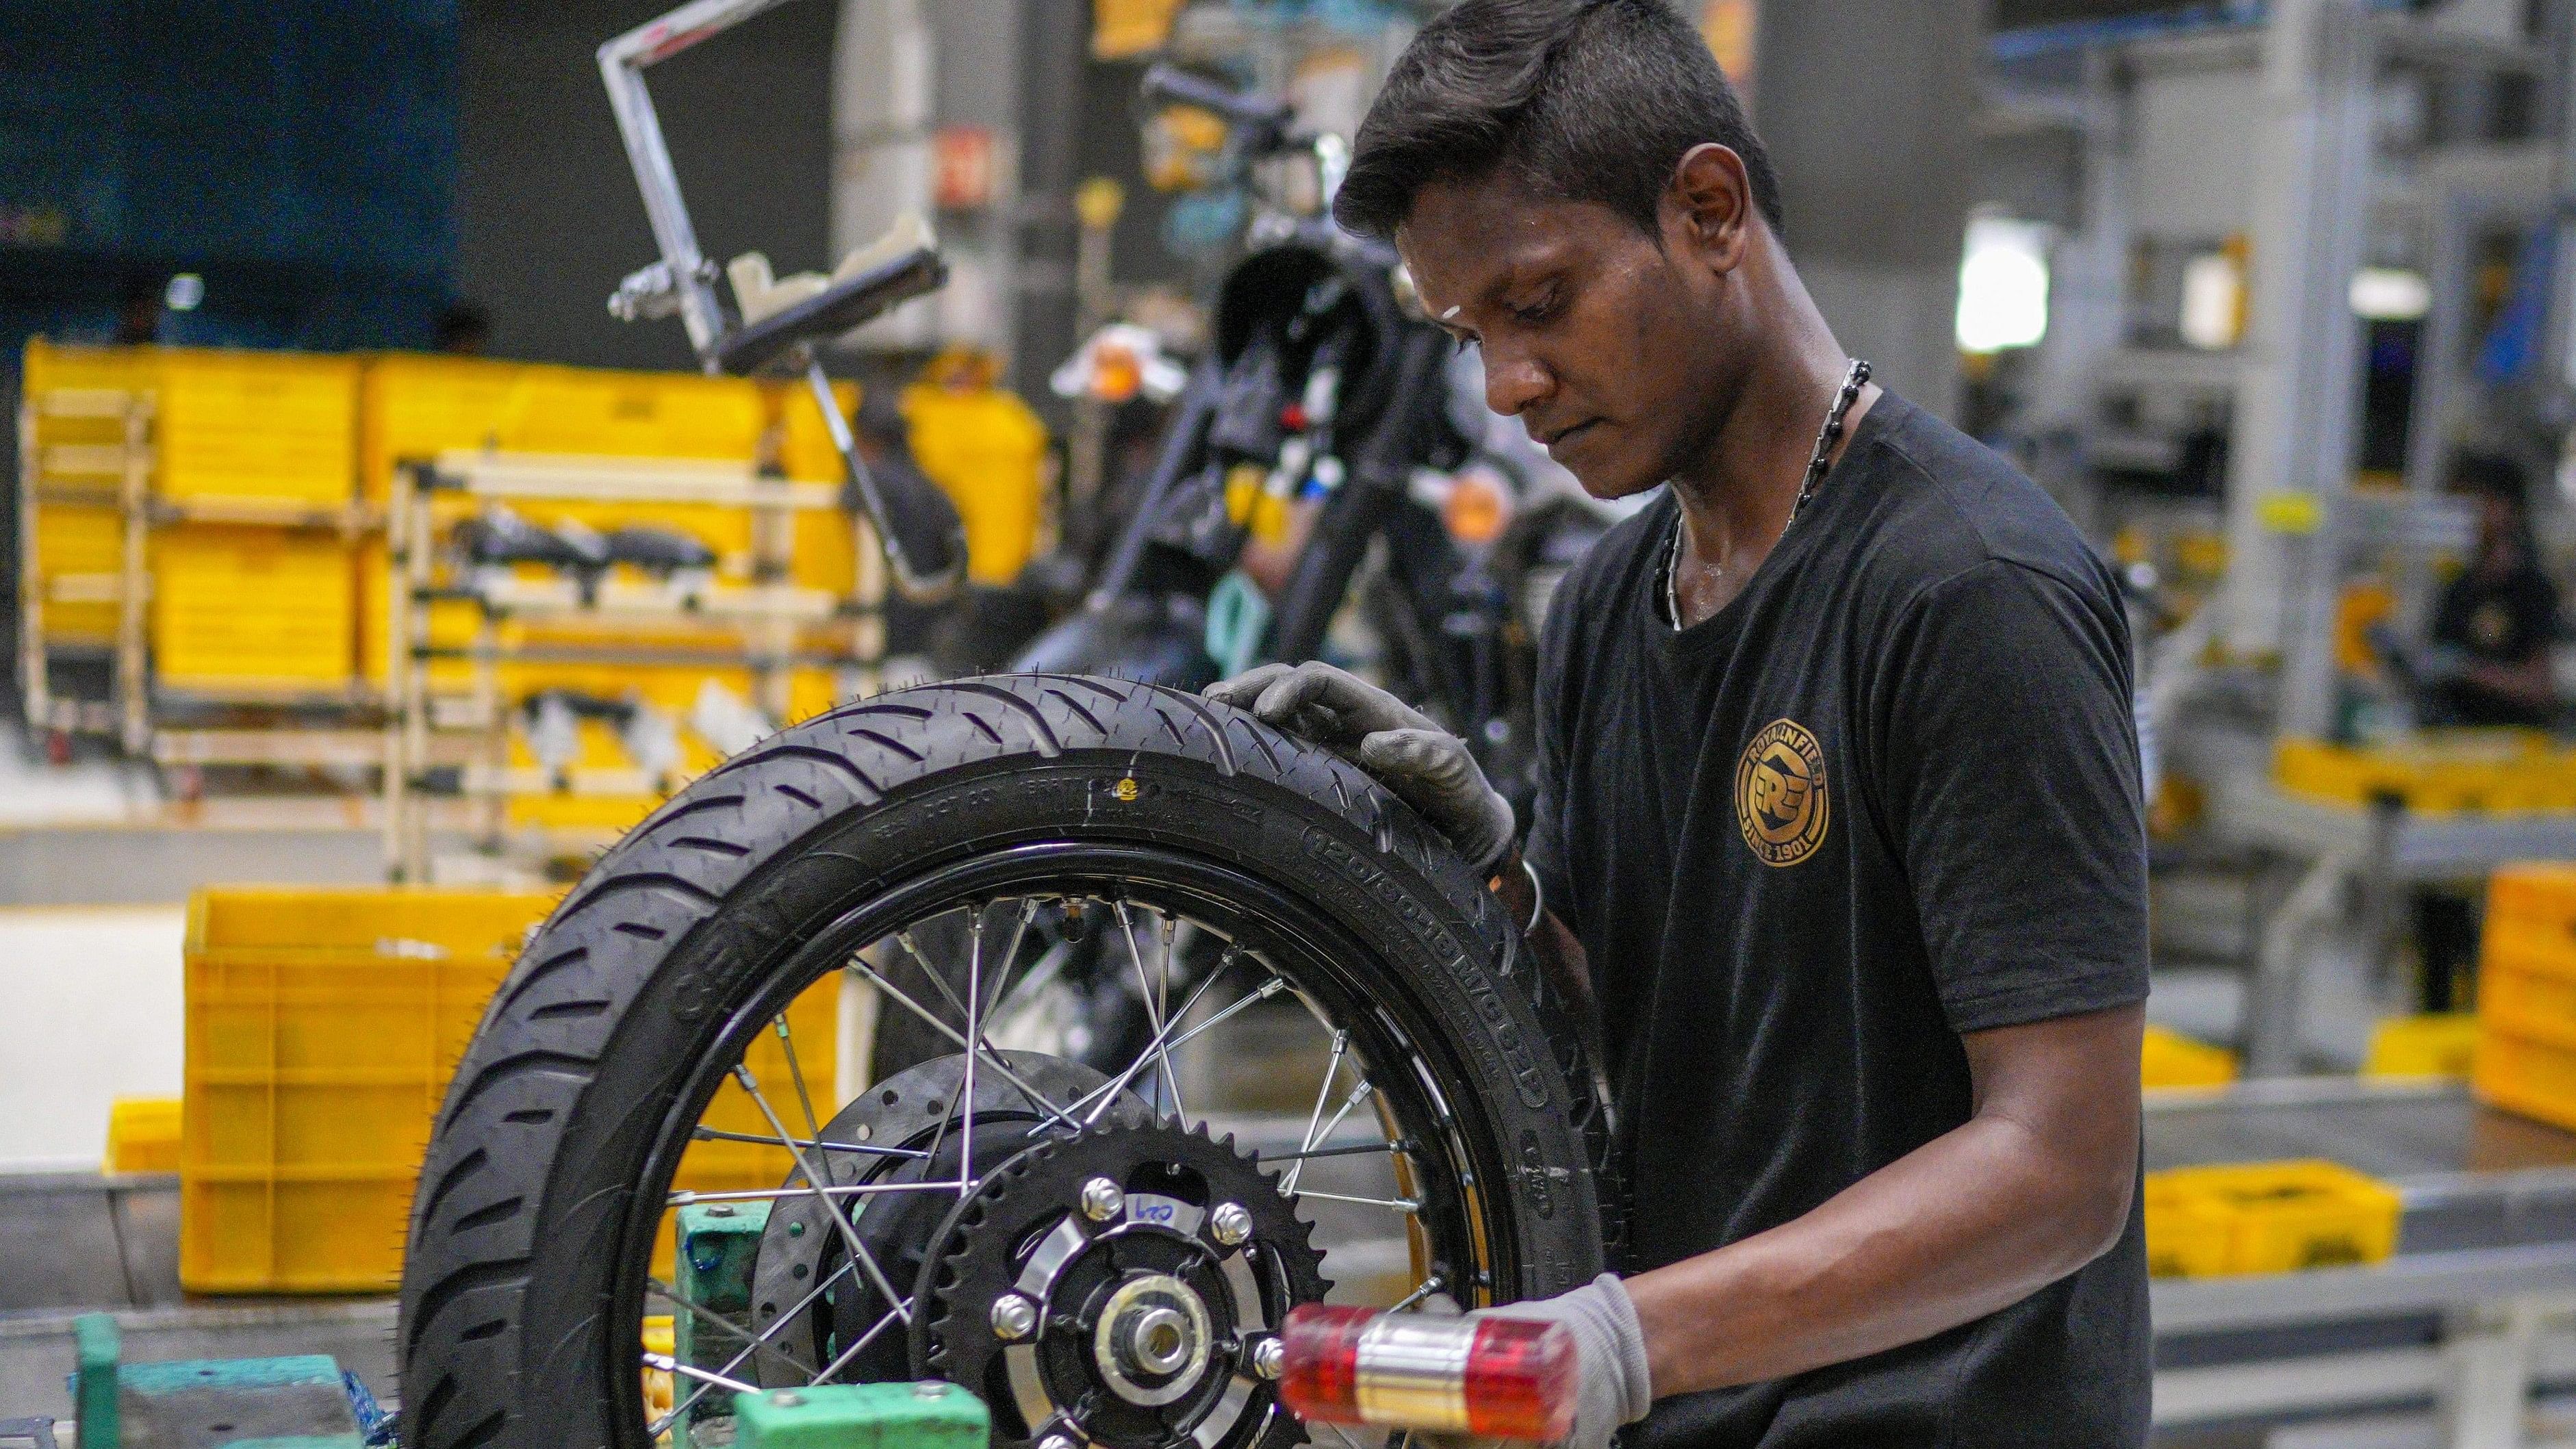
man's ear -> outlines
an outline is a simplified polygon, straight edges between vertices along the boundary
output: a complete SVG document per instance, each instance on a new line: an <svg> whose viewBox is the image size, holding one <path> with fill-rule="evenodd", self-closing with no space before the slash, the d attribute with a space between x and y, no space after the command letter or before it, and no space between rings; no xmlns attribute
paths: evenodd
<svg viewBox="0 0 2576 1449"><path fill-rule="evenodd" d="M1752 241L1753 213L1749 180L1741 156L1731 149L1717 143L1703 143L1686 152L1675 167L1660 210L1668 249L1700 261L1715 273L1730 273L1742 265Z"/></svg>

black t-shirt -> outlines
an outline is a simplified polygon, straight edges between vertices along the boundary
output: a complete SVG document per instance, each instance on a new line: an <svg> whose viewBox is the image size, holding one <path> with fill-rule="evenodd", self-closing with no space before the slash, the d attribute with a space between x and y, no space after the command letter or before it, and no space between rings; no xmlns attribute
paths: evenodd
<svg viewBox="0 0 2576 1449"><path fill-rule="evenodd" d="M1662 569L1679 513L1668 495L1607 534L1561 588L1542 636L1541 787L1528 848L1548 903L1585 946L1602 1013L1633 1202L1631 1271L1668 1264L1787 1222L1970 1118L1971 1085L1960 1034L2132 1004L2147 994L2145 849L2126 626L2112 577L2049 498L1996 455L1889 393L1739 599L1680 633L1665 615ZM2113 1251L2014 1307L1916 1344L1791 1379L1668 1399L1627 1440L1646 1449L1811 1445L2110 1446L2145 1442L2151 1369L2142 1219L2137 1209Z"/></svg>
<svg viewBox="0 0 2576 1449"><path fill-rule="evenodd" d="M2453 580L2442 593L2430 633L2434 642L2457 648L2478 662L2514 666L2524 665L2546 649L2556 632L2559 600L2555 586L2541 569L2528 565L2501 576L2489 576L2472 569ZM2443 699L2463 724L2549 726L2553 712L2499 695L2465 679L2448 681L2443 687Z"/></svg>

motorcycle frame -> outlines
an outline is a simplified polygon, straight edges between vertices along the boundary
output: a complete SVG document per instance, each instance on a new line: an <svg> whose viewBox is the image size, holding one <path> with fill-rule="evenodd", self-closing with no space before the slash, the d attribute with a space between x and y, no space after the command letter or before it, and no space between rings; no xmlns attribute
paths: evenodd
<svg viewBox="0 0 2576 1449"><path fill-rule="evenodd" d="M643 298L648 308L663 300L676 307L705 372L719 372L716 349L729 328L725 308L715 285L715 268L700 249L645 78L646 69L779 6L788 0L693 0L602 44L595 54L660 254L661 277L643 281Z"/></svg>

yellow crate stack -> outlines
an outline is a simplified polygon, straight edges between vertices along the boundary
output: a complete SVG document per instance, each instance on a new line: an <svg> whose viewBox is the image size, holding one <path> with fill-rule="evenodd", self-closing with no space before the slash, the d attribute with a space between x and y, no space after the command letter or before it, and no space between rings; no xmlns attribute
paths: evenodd
<svg viewBox="0 0 2576 1449"><path fill-rule="evenodd" d="M751 463L774 456L792 478L837 481L840 469L815 406L799 389L695 374L624 372L412 354L386 354L373 359L360 385L359 463L362 495L373 501L387 498L396 466L449 451L474 449L598 458L689 458ZM738 558L752 546L750 510L710 505L546 501L517 509L539 525L571 518L599 531L634 523L686 531L718 552ZM371 544L358 559L360 671L373 684L385 679L390 580L386 550ZM817 516L798 520L796 582L812 587L847 588L851 545L831 538L834 521ZM432 643L454 648L472 641L478 614L468 601L442 601L431 606ZM596 630L552 622L535 638L577 644ZM442 507L432 530L441 540L472 508L459 500ZM448 660L432 669L439 688L462 687L468 675L464 664ZM511 688L568 687L518 676Z"/></svg>
<svg viewBox="0 0 2576 1449"><path fill-rule="evenodd" d="M389 1292L399 1281L410 1203L435 1114L489 999L555 898L537 893L387 889L236 888L201 892L192 903L186 946L185 1087L181 1149L181 1284L197 1293ZM676 1185L701 1192L777 1187L793 1168L785 1148L713 1140L689 1146ZM837 976L810 988L789 1010L798 1063L820 1112L835 1107ZM769 1131L755 1102L728 1082L705 1113L704 1125L749 1135ZM765 1091L791 1080L785 1045L765 1031L744 1058Z"/></svg>
<svg viewBox="0 0 2576 1449"><path fill-rule="evenodd" d="M2351 1169L2323 1160L2182 1167L2145 1175L2142 1184L2150 1272L2158 1276L2203 1277L2284 1272L2379 1262L2394 1254L2404 1207L2395 1189Z"/></svg>
<svg viewBox="0 0 2576 1449"><path fill-rule="evenodd" d="M354 671L354 598L346 569L321 566L343 556L344 545L329 533L242 518L345 513L354 495L358 363L351 358L290 353L158 347L67 347L35 339L25 349L25 380L36 444L47 459L121 443L123 422L115 416L48 417L45 399L80 393L120 393L149 399L148 624L156 680L167 686L211 692L342 691ZM126 521L109 478L98 478L97 496L39 498L32 523L33 557L40 578L119 575ZM47 605L42 626L49 641L79 644L111 643L118 633L119 605L111 598Z"/></svg>
<svg viewBox="0 0 2576 1449"><path fill-rule="evenodd" d="M2487 1104L2562 1127L2576 1129L2576 865L2532 864L2502 868L2491 877L2482 946L2472 1084L2477 1097Z"/></svg>
<svg viewBox="0 0 2576 1449"><path fill-rule="evenodd" d="M201 525L165 531L156 538L151 616L157 678L171 688L293 694L326 694L345 690L351 679L356 612L345 545L334 536L280 528L236 525Z"/></svg>
<svg viewBox="0 0 2576 1449"><path fill-rule="evenodd" d="M2560 747L2544 732L2513 729L2432 730L2400 743L2364 748L2296 738L2283 739L2275 750L2275 780L2284 792L2331 804L2366 808L2385 796L2397 798L2410 812L2428 814L2519 812L2576 808L2576 751Z"/></svg>

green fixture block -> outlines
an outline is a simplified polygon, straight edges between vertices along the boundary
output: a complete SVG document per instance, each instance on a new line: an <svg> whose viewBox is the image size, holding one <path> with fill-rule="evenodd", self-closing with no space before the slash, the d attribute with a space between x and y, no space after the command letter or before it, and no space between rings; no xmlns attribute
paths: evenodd
<svg viewBox="0 0 2576 1449"><path fill-rule="evenodd" d="M161 1362L123 1365L116 1375L124 1449L162 1449L166 1446L201 1446L205 1449L342 1449L359 1444L362 1437L336 1360L323 1354L259 1359Z"/></svg>
<svg viewBox="0 0 2576 1449"><path fill-rule="evenodd" d="M990 1433L989 1411L974 1395L950 1383L922 1382L814 1386L734 1394L736 1449L985 1449Z"/></svg>
<svg viewBox="0 0 2576 1449"><path fill-rule="evenodd" d="M768 1201L701 1203L682 1207L677 1214L674 1289L680 1298L740 1323L749 1321L754 1266L771 1207ZM682 1305L670 1305L673 1318L673 1355L678 1362L712 1372L720 1372L744 1347L744 1336L705 1320ZM726 1412L722 1396L711 1394L701 1400L682 1423L673 1426L673 1449L692 1449L688 1425ZM758 1382L754 1367L745 1363L725 1376ZM683 1398L695 1386L684 1379L675 1388Z"/></svg>
<svg viewBox="0 0 2576 1449"><path fill-rule="evenodd" d="M117 1369L121 1348L121 1336L113 1318L101 1312L79 1316L73 1324L78 1366L75 1381L76 1449L121 1449L122 1437L117 1395Z"/></svg>

